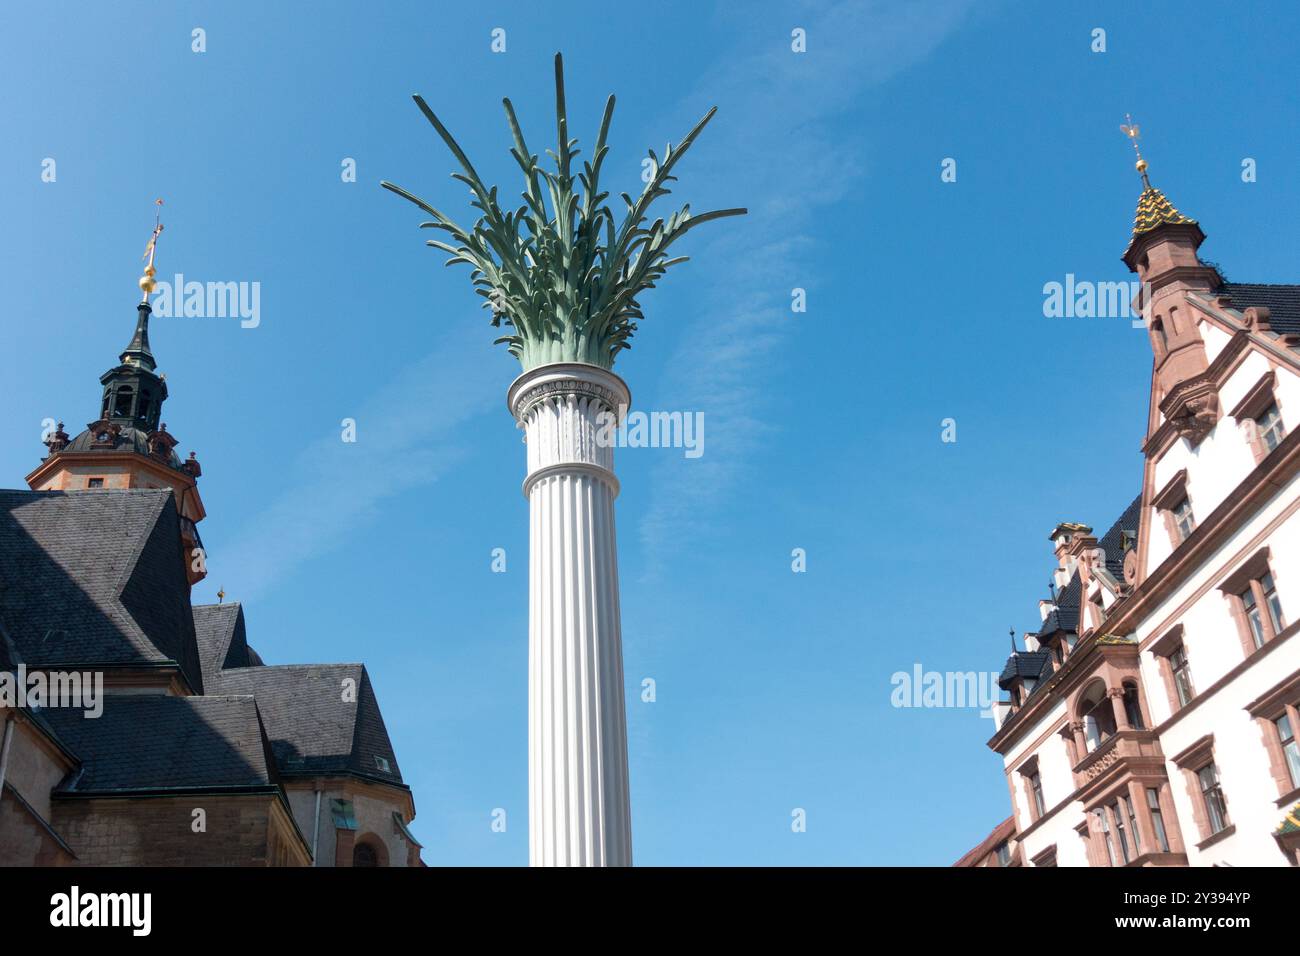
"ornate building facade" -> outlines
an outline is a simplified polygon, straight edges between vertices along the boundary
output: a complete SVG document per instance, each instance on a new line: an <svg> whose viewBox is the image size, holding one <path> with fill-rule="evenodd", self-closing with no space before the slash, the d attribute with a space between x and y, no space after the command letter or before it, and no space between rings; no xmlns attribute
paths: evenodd
<svg viewBox="0 0 1300 956"><path fill-rule="evenodd" d="M207 573L197 525L206 516L197 485L201 472L193 452L183 461L160 415L168 391L149 346L151 261L131 343L101 380L102 396L95 419L74 439L60 427L47 438L48 455L27 478L31 490L0 491L0 865L419 866L421 846L407 827L416 815L364 664L267 665L247 642L244 608L238 604L190 605L191 587ZM29 688L60 685L83 693L31 703ZM99 680L104 691L92 708L85 692Z"/></svg>
<svg viewBox="0 0 1300 956"><path fill-rule="evenodd" d="M1139 156L1143 188L1124 261L1143 283L1138 301L1154 352L1143 469L1133 502L1099 535L1083 523L1061 523L1049 534L1056 564L1053 598L1040 603L1040 628L1024 635L1002 672L1000 684L1006 693L989 746L1002 757L1013 814L957 865L1123 866L1300 865L1300 539L1300 285L1233 284L1197 253L1205 237L1198 222L1180 213L1150 181Z"/></svg>

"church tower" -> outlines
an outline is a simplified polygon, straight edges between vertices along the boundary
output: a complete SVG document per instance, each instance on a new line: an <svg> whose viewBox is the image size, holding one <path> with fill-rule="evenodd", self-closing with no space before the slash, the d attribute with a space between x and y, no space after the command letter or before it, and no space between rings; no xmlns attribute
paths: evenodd
<svg viewBox="0 0 1300 956"><path fill-rule="evenodd" d="M156 372L156 361L150 348L148 324L152 310L148 300L155 287L154 256L162 225L158 222L146 249L148 264L139 282L142 293L134 332L117 365L100 376L102 391L98 417L73 439L68 436L62 422L44 441L49 453L26 479L31 489L64 491L135 488L171 488L174 492L180 517L182 541L191 586L206 575L206 559L196 525L206 515L196 483L202 471L193 452L183 462L174 450L178 443L161 420L162 405L168 394L165 378Z"/></svg>

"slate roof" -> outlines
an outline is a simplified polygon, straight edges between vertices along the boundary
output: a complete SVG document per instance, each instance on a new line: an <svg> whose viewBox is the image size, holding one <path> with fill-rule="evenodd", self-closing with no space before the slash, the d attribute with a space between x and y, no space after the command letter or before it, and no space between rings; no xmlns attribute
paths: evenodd
<svg viewBox="0 0 1300 956"><path fill-rule="evenodd" d="M1232 302L1232 308L1241 311L1253 306L1264 306L1270 309L1270 326L1277 334L1300 334L1300 285L1224 283L1219 292L1227 296Z"/></svg>
<svg viewBox="0 0 1300 956"><path fill-rule="evenodd" d="M173 449L164 461L151 453L147 438L148 432L125 424L111 444L98 442L89 430L84 430L74 437L62 451L82 453L87 452L133 452L166 464L179 471L183 464Z"/></svg>
<svg viewBox="0 0 1300 956"><path fill-rule="evenodd" d="M176 663L196 694L203 690L181 545L179 518L170 488L57 492L0 490L0 623L12 638L18 655L30 666L138 665Z"/></svg>
<svg viewBox="0 0 1300 956"><path fill-rule="evenodd" d="M1123 564L1126 551L1123 546L1123 532L1131 532L1130 543L1134 547L1139 524L1141 509L1141 498L1139 494L1104 535L1098 540L1098 546L1103 552L1107 569L1117 581L1123 582Z"/></svg>
<svg viewBox="0 0 1300 956"><path fill-rule="evenodd" d="M1017 651L1010 655L999 678L999 685L1005 689L1008 684L1016 678L1027 679L1037 679L1046 671L1051 674L1050 653L1044 650L1038 651Z"/></svg>
<svg viewBox="0 0 1300 956"><path fill-rule="evenodd" d="M192 608L195 630L205 687L215 688L222 669L261 666L261 657L247 644L245 622L242 605L235 602L230 604L196 605Z"/></svg>
<svg viewBox="0 0 1300 956"><path fill-rule="evenodd" d="M402 784L400 770L380 712L378 702L364 665L356 664L252 666L221 671L215 692L255 695L279 768L285 775L308 774L353 773L389 783ZM378 756L387 762L389 770L385 773L374 759ZM352 700L344 700L349 685L353 689Z"/></svg>
<svg viewBox="0 0 1300 956"><path fill-rule="evenodd" d="M1044 638L1058 631L1077 632L1081 595L1081 581L1077 570L1071 577L1067 585L1056 594L1056 608L1049 612L1037 634Z"/></svg>
<svg viewBox="0 0 1300 956"><path fill-rule="evenodd" d="M73 708L46 708L41 714L80 759L82 765L56 788L55 793L115 793L206 788L236 789L277 787L278 777L253 697L245 696L174 696L151 694L115 694L105 696L102 715L94 719Z"/></svg>

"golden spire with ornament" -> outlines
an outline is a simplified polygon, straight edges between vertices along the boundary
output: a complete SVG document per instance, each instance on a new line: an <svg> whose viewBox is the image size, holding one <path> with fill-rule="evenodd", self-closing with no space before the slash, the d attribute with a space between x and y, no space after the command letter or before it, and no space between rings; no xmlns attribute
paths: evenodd
<svg viewBox="0 0 1300 956"><path fill-rule="evenodd" d="M155 200L156 209L155 226L150 239L146 246L142 259L147 261L147 265L138 283L142 293L142 302L147 303L150 294L154 291L156 284L154 277L156 273L154 262L157 241L163 231L163 227L160 221L160 215L163 199L159 198Z"/></svg>
<svg viewBox="0 0 1300 956"><path fill-rule="evenodd" d="M1150 189L1150 185L1147 174L1148 164L1142 156L1138 141L1140 137L1140 130L1138 125L1133 123L1130 114L1126 114L1126 123L1121 125L1121 130L1130 140L1137 156L1135 167L1141 176L1145 187Z"/></svg>

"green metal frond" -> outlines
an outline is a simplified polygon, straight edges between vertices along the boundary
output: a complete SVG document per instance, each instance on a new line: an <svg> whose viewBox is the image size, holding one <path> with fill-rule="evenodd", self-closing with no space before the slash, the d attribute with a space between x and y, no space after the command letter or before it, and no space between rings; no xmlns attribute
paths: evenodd
<svg viewBox="0 0 1300 956"><path fill-rule="evenodd" d="M446 264L470 264L472 283L492 314L491 325L512 330L499 339L526 369L557 362L578 362L610 369L618 352L625 348L643 315L637 299L685 256L669 257L668 248L698 224L747 212L740 207L692 215L688 206L647 225L651 204L669 192L673 169L717 111L712 108L676 147L669 143L661 160L651 149L652 176L636 199L621 193L626 209L620 224L608 204L609 193L600 191L601 168L609 150L606 143L615 103L613 95L607 101L592 156L574 177L577 141L569 136L561 55L555 55L556 110L556 149L546 151L554 163L554 171L540 168L537 155L529 152L510 99L502 100L514 144L510 152L524 175L523 206L503 210L496 187L486 187L456 140L418 94L414 101L462 167L453 177L468 186L481 217L468 230L420 198L385 180L381 185L418 206L433 219L420 225L447 233L448 241L429 240L427 244L450 255Z"/></svg>

